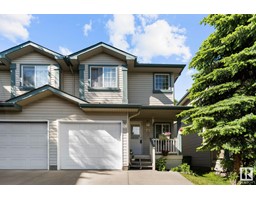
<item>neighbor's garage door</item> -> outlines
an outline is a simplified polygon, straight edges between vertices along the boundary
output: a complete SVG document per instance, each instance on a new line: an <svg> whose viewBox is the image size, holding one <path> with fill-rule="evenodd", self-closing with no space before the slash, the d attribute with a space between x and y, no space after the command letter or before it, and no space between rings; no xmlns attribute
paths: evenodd
<svg viewBox="0 0 256 200"><path fill-rule="evenodd" d="M47 132L47 123L24 123L12 122L8 123L4 122L0 122L0 169L48 169Z"/></svg>
<svg viewBox="0 0 256 200"><path fill-rule="evenodd" d="M121 129L121 123L101 123L60 123L59 139L60 149L60 168L63 169L122 169L122 152Z"/></svg>

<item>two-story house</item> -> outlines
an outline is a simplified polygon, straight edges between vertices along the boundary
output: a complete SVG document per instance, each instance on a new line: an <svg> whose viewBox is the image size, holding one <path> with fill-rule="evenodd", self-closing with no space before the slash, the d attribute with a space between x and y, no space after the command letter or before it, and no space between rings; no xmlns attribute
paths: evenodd
<svg viewBox="0 0 256 200"><path fill-rule="evenodd" d="M101 42L70 55L64 56L33 42L29 41L1 52L0 53L0 169L127 169L132 165L142 165L141 158L149 158L154 169L155 158L159 157L163 148L168 149L171 165L176 165L180 163L182 158L180 141L174 131L174 121L176 121L176 115L188 107L174 105L174 84L185 66L178 64L139 64L135 56L109 45ZM159 135L166 132L171 132L171 138L166 140L159 140ZM138 160L131 159L131 151Z"/></svg>

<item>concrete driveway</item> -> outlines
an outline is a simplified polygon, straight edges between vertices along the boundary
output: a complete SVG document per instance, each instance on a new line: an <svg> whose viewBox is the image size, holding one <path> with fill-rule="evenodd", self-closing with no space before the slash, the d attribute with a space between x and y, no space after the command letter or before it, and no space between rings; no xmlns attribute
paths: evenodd
<svg viewBox="0 0 256 200"><path fill-rule="evenodd" d="M191 185L192 183L176 172L162 172L147 170L113 171L105 171L83 170L62 170L58 171L36 170L0 170L0 185Z"/></svg>

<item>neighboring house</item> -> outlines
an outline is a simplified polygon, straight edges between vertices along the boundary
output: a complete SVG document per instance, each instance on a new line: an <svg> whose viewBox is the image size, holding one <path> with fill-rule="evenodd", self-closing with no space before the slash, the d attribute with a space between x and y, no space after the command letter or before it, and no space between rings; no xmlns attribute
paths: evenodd
<svg viewBox="0 0 256 200"><path fill-rule="evenodd" d="M128 170L131 164L141 166L141 158L150 158L150 165L154 169L155 158L160 156L163 145L168 145L170 166L174 166L180 163L182 159L182 152L174 128L173 122L177 120L175 115L188 108L184 106L174 106L174 85L185 65L175 64L139 64L135 56L104 43L99 43L67 56L62 55L35 43L29 41L1 52L0 54L0 169L119 169ZM171 139L161 142L157 137L164 132L172 132ZM130 149L140 161L131 163Z"/></svg>
<svg viewBox="0 0 256 200"><path fill-rule="evenodd" d="M190 134L186 135L182 135L182 152L184 157L189 156L191 156L191 166L194 167L205 167L210 168L214 166L216 159L216 153L208 151L196 151L197 147L201 146L202 140L202 138L196 134ZM188 96L189 93L186 93L177 104L177 105L182 106L189 106L191 105Z"/></svg>

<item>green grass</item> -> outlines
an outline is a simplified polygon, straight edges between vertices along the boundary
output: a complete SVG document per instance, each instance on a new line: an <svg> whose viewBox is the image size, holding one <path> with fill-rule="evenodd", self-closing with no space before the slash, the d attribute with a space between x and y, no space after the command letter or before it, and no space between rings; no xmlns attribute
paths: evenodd
<svg viewBox="0 0 256 200"><path fill-rule="evenodd" d="M230 181L225 178L221 177L217 175L213 172L195 172L196 175L191 175L182 173L183 176L196 185L230 185Z"/></svg>

